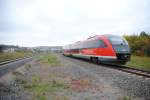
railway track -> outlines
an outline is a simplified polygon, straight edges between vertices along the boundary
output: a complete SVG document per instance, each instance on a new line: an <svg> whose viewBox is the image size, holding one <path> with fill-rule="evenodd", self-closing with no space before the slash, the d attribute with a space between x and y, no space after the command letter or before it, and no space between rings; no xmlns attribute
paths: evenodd
<svg viewBox="0 0 150 100"><path fill-rule="evenodd" d="M23 65L28 62L31 61L34 56L27 56L29 57L25 57L17 59L7 61L3 62L0 63L0 77L6 74L7 73L8 73Z"/></svg>
<svg viewBox="0 0 150 100"><path fill-rule="evenodd" d="M101 65L105 67L107 67L115 69L120 71L129 73L133 74L144 77L145 78L150 78L150 71L143 70L135 68L134 68L127 66L123 65L119 65L105 64L100 64L96 63L96 64Z"/></svg>
<svg viewBox="0 0 150 100"><path fill-rule="evenodd" d="M121 66L117 65L115 66L119 68L116 68L122 71L134 74L148 78L150 78L150 71L147 71L139 69L126 66Z"/></svg>
<svg viewBox="0 0 150 100"><path fill-rule="evenodd" d="M120 71L129 73L144 77L145 78L150 78L150 71L140 70L142 69L133 68L128 66L120 65L114 65L110 64L98 63L93 62L92 63L99 65L102 65L104 67L108 67L116 70L120 70ZM90 60L79 58L75 57L71 57L77 59L78 59L91 63L91 62Z"/></svg>
<svg viewBox="0 0 150 100"><path fill-rule="evenodd" d="M0 66L3 65L13 62L21 60L27 58L32 57L30 56L26 56L28 57L24 57L15 59L8 60L3 62L0 62Z"/></svg>

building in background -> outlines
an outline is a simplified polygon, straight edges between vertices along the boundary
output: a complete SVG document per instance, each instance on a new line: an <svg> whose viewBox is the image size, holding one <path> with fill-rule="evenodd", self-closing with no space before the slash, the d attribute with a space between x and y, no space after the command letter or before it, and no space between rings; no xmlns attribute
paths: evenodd
<svg viewBox="0 0 150 100"><path fill-rule="evenodd" d="M38 46L40 47L36 47L32 48L36 51L45 52L61 52L62 50L62 46Z"/></svg>

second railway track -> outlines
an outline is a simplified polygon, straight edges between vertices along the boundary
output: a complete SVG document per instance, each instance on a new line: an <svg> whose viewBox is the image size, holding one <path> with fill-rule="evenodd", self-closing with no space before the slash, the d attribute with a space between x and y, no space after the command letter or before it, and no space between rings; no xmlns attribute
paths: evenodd
<svg viewBox="0 0 150 100"><path fill-rule="evenodd" d="M32 60L33 56L27 56L29 57L25 57L21 58L8 61L0 63L0 77L1 77L7 73L8 73L23 65L28 62Z"/></svg>
<svg viewBox="0 0 150 100"><path fill-rule="evenodd" d="M30 58L32 56L26 56L28 57L24 57L15 59L8 60L1 62L0 61L0 66L3 65L13 62L21 60L26 58Z"/></svg>

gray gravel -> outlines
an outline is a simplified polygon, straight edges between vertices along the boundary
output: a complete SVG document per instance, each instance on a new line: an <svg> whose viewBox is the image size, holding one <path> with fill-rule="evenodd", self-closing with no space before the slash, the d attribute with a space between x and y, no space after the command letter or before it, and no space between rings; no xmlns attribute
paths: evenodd
<svg viewBox="0 0 150 100"><path fill-rule="evenodd" d="M68 100L129 100L127 99L122 99L125 97L129 97L133 100L150 100L150 79L145 79L141 77L123 72L113 69L94 64L84 61L77 59L66 57L60 54L56 54L61 63L61 67L59 66L51 67L47 67L36 62L36 60L33 60L30 64L32 67L28 70L25 69L26 64L22 69L20 68L23 75L23 76L19 77L30 82L30 80L32 75L37 74L42 76L42 81L50 81L49 78L50 73L59 73L64 76L58 77L59 78L64 80L67 79L71 79L75 80L82 79L89 79L91 84L90 87L85 88L81 91L73 90L69 90L60 91L55 93L56 97L57 96L61 98L59 100L67 100L62 97L66 97L70 99L66 99ZM17 96L22 96L26 97L26 100L31 100L32 94L29 93L22 88L20 81L14 80L8 85L9 91L15 91L17 93L13 93L9 92L12 94L9 96L12 96L17 99L18 98L21 100L25 100L24 98L20 97L16 97L14 96L18 93L22 93ZM49 100L54 100L51 95L47 95L48 99ZM13 99L5 99L8 100L15 100ZM18 75L16 79L19 78Z"/></svg>
<svg viewBox="0 0 150 100"><path fill-rule="evenodd" d="M76 64L76 68L79 67L83 67L80 69L86 70L88 72L93 74L98 77L98 79L106 83L111 85L114 88L118 89L129 96L130 96L137 99L142 100L150 100L150 79L145 79L141 77L134 75L123 72L113 69L105 67L103 67L100 65L93 64L88 62L77 59L65 57L61 55L57 55L59 58L65 62L67 61L73 63L71 64Z"/></svg>
<svg viewBox="0 0 150 100"><path fill-rule="evenodd" d="M12 80L9 80L9 83L4 81L6 80L4 79L3 83L1 80L0 83L0 100L30 100L26 98L27 93L25 93L24 89L21 84L22 84L22 80L21 82L20 79L16 79L16 78ZM10 75L6 76L6 78L8 77L12 77L11 76L9 76L13 74L8 74Z"/></svg>
<svg viewBox="0 0 150 100"><path fill-rule="evenodd" d="M69 58L66 58L60 55L57 55L57 56L62 64L67 68L61 68L63 69L59 68L58 69L56 67L55 72L56 70L56 68L60 73L64 73L70 76L74 77L78 79L80 78L84 78L88 77L92 78L92 83L100 86L101 91L100 91L93 93L92 94L92 90L90 90L82 92L72 92L70 96L72 99L70 100L86 100L87 97L87 100L123 100L121 99L125 96L127 96L121 92L123 91L118 90L118 88L113 88L106 82L96 74L87 69L86 69L81 65L78 63L73 62L75 61L70 61L70 60L68 61Z"/></svg>
<svg viewBox="0 0 150 100"><path fill-rule="evenodd" d="M123 97L126 96L124 93L117 88L112 88L108 83L103 80L103 78L98 78L100 77L96 74L87 69L86 69L79 64L80 63L76 63L73 61L68 61L68 57L67 60L64 56L56 54L56 55L59 59L59 60L63 66L64 67L57 67L49 69L51 73L52 72L56 72L63 73L63 74L68 76L74 79L82 79L87 78L91 79L91 83L97 87L93 88L93 87L89 89L88 89L85 91L80 91L82 92L76 91L72 91L67 94L67 97L68 95L70 99L68 100L122 100ZM97 90L98 88L101 90L97 91L95 91L95 89ZM35 71L37 69L37 65L36 68L34 66L35 70L34 68ZM59 96L61 94L60 92ZM65 93L64 95L66 95Z"/></svg>

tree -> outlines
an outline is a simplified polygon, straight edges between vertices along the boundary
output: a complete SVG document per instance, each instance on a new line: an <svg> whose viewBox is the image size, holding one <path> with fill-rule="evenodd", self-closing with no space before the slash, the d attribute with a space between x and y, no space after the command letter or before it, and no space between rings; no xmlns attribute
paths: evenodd
<svg viewBox="0 0 150 100"><path fill-rule="evenodd" d="M143 31L139 34L141 35L132 35L124 36L127 40L130 46L132 54L137 55L138 55L142 56L140 55L145 56L150 56L150 35L149 35Z"/></svg>
<svg viewBox="0 0 150 100"><path fill-rule="evenodd" d="M150 36L144 31L143 30L140 34L140 36L143 36L141 37L146 36Z"/></svg>

